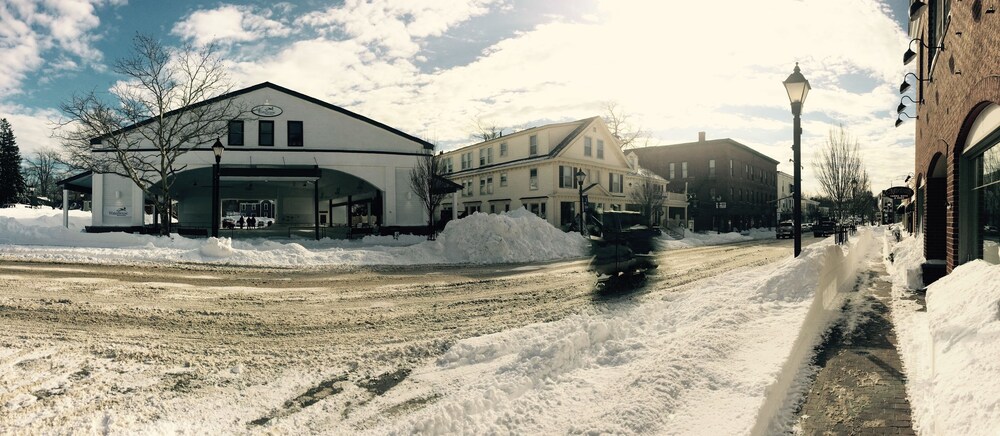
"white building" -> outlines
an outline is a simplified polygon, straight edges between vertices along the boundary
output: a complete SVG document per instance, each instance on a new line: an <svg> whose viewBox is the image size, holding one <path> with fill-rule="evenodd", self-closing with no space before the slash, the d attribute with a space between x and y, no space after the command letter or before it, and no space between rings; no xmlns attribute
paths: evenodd
<svg viewBox="0 0 1000 436"><path fill-rule="evenodd" d="M667 182L660 177L640 169L635 159L630 163L599 116L576 121L540 126L447 152L441 156L447 178L464 188L442 206L442 217L446 219L476 212L498 213L523 207L558 227L566 227L578 220L579 189L574 175L581 169L586 176L583 186L589 207L599 211L605 209L624 210L635 201L630 200L630 186L634 188L648 180L658 184L663 193ZM673 195L667 201L671 207L687 207L683 195ZM664 219L667 213L660 213L659 218Z"/></svg>
<svg viewBox="0 0 1000 436"><path fill-rule="evenodd" d="M345 233L349 223L352 228L419 227L427 224L422 205L409 187L409 174L418 157L434 151L432 144L386 125L331 104L271 83L265 82L199 104L210 104L227 99L235 99L251 111L245 118L229 121L228 134L219 139L225 147L220 166L220 198L222 217L231 219L255 217L260 230L276 234L315 230L316 235L338 236L337 226ZM60 182L66 189L92 192L93 221L91 231L136 230L146 224L143 211L148 201L141 190L129 179L113 174L86 173ZM170 194L176 201L174 229L194 234L207 234L212 225L212 196L214 155L210 143L191 145L195 147L181 157ZM109 153L98 138L93 141L93 153Z"/></svg>
<svg viewBox="0 0 1000 436"><path fill-rule="evenodd" d="M778 221L793 220L793 208L794 204L793 197L793 176L778 170L776 178L777 184L777 205ZM805 210L804 207L802 210L804 215Z"/></svg>

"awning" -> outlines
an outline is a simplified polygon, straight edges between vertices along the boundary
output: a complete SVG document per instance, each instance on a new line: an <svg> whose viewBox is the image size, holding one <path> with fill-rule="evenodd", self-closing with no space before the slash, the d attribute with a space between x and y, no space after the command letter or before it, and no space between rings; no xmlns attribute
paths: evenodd
<svg viewBox="0 0 1000 436"><path fill-rule="evenodd" d="M80 193L92 194L93 185L92 184L92 171L87 171L56 182L57 186L62 186L63 189Z"/></svg>
<svg viewBox="0 0 1000 436"><path fill-rule="evenodd" d="M432 183L431 190L432 194L444 194L457 192L462 190L463 186L438 175L432 177Z"/></svg>

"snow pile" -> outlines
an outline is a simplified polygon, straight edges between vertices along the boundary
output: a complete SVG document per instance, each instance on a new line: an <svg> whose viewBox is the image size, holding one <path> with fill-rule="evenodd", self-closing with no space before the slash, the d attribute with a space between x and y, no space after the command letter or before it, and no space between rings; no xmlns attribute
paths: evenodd
<svg viewBox="0 0 1000 436"><path fill-rule="evenodd" d="M371 434L568 434L747 434L754 425L767 392L784 365L811 307L829 242L807 246L802 255L758 268L735 270L723 277L710 278L687 290L672 289L669 283L650 282L648 292L659 297L602 304L565 318L460 341L433 362L415 369L399 386L355 411L352 420L377 423ZM389 417L387 410L399 411L407 405L425 403L429 397L435 401L401 416ZM868 245L858 246L869 255L878 253ZM782 416L792 416L791 408Z"/></svg>
<svg viewBox="0 0 1000 436"><path fill-rule="evenodd" d="M775 239L775 232L773 229L752 229L744 234L737 232L722 233L718 234L713 232L703 233L697 233L685 230L685 237L679 241L665 236L658 239L657 244L658 249L663 250L669 250L703 246L727 244L732 243L763 239Z"/></svg>
<svg viewBox="0 0 1000 436"><path fill-rule="evenodd" d="M230 238L221 238L209 237L202 245L199 250L201 255L207 257L223 258L232 256L234 252L232 246L232 242Z"/></svg>
<svg viewBox="0 0 1000 436"><path fill-rule="evenodd" d="M465 218L449 222L443 232L438 236L436 246L431 247L452 263L485 263L539 261L584 256L589 248L588 242L578 233L561 231L527 210L521 208L513 211L499 214L475 213Z"/></svg>
<svg viewBox="0 0 1000 436"><path fill-rule="evenodd" d="M427 241L425 236L400 235L398 239L391 236L368 236L359 241L325 239L321 241L304 240L284 241L263 239L189 238L173 235L169 238L121 233L88 234L82 230L91 221L89 212L71 211L70 229L62 228L61 211L19 207L0 210L0 254L28 260L122 264L184 262L258 266L385 265L443 264L477 263L481 264L544 261L585 256L589 248L585 240L577 233L565 233L523 209L503 214L477 214L451 222L435 241Z"/></svg>
<svg viewBox="0 0 1000 436"><path fill-rule="evenodd" d="M896 244L893 232L896 227L891 227L885 234L883 249L886 261L886 269L890 274L893 283L901 284L908 289L922 289L923 285L921 265L926 261L923 255L923 241L913 237L906 237Z"/></svg>
<svg viewBox="0 0 1000 436"><path fill-rule="evenodd" d="M914 426L919 434L942 435L958 434L969 435L993 435L1000 426L1000 350L1000 297L1000 266L977 260L962 265L926 288L926 307L922 307L912 293L923 285L919 280L919 268L922 261L922 240L908 235L898 244L887 231L887 253L893 253L894 262L886 265L893 270L893 320L899 339L899 346L907 375L907 390L913 410ZM917 279L907 271L917 271Z"/></svg>

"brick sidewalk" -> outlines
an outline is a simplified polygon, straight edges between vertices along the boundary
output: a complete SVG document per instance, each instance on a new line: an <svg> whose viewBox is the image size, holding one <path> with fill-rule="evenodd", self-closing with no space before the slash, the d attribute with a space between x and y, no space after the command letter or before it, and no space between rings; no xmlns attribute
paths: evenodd
<svg viewBox="0 0 1000 436"><path fill-rule="evenodd" d="M891 284L886 280L884 267L879 262L869 273L869 288L860 292L867 304L857 305L869 318L853 332L845 337L840 329L834 329L816 357L820 369L800 411L800 425L805 435L913 435L910 406L905 393L905 377L896 347L896 337L890 320L889 303Z"/></svg>

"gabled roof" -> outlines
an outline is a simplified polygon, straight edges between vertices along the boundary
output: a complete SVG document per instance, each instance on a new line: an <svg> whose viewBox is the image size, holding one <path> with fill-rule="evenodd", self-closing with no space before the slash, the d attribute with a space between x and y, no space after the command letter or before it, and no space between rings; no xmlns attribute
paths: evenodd
<svg viewBox="0 0 1000 436"><path fill-rule="evenodd" d="M269 82L265 82L224 94L181 108L170 111L164 115L168 117L177 114L186 109L194 108L233 98L259 90L267 88L307 101L385 130L412 141L422 144L424 149L435 149L434 145L426 141L379 122L340 107L318 99ZM151 118L126 127L114 133L131 130L153 122L156 118ZM99 140L104 136L91 139L92 143Z"/></svg>
<svg viewBox="0 0 1000 436"><path fill-rule="evenodd" d="M550 150L549 156L554 157L567 147L587 129L595 120L599 119L599 117L593 117L576 121L580 125L568 135L555 147Z"/></svg>

